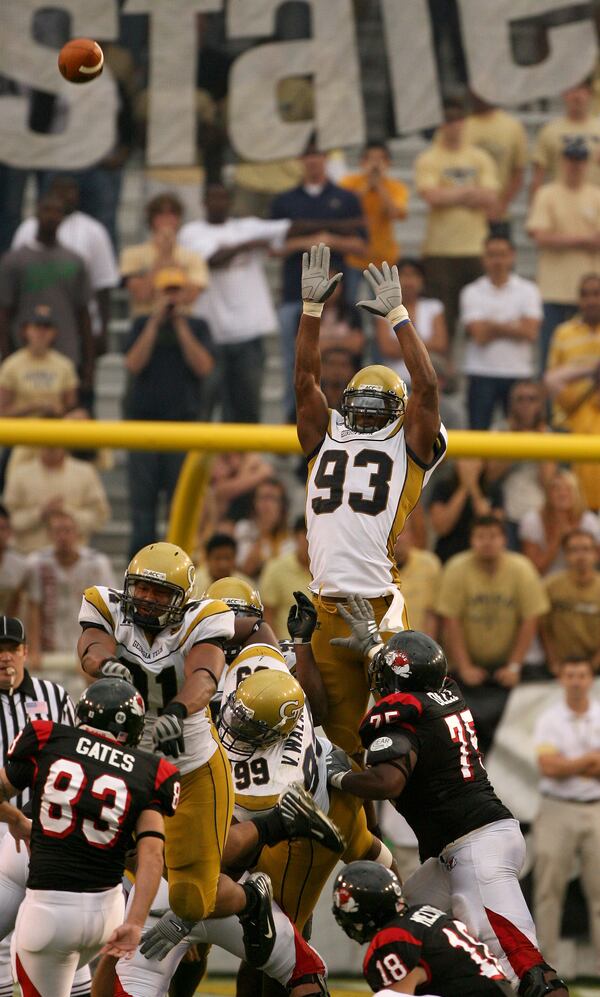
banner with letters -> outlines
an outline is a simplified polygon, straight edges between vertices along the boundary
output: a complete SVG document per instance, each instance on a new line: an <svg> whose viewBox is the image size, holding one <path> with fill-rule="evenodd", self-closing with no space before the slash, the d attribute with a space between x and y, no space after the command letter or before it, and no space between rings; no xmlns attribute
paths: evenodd
<svg viewBox="0 0 600 997"><path fill-rule="evenodd" d="M148 166L187 166L196 162L196 123L195 82L197 61L195 19L198 14L224 13L226 40L239 52L230 70L227 106L230 144L242 160L266 161L299 155L314 130L323 149L361 145L365 139L365 110L357 25L352 0L305 0L310 10L310 37L289 41L276 40L276 17L283 0L124 0L119 10L118 0L54 0L50 7L64 9L70 17L70 35L109 40L118 37L119 15L142 14L149 18L149 114L145 153ZM18 92L0 96L0 157L14 167L79 169L95 163L110 151L115 142L116 88L108 67L97 81L85 86L70 85L57 72L56 49L34 36L35 15L49 6L46 0L10 0L0 6L0 76L16 83ZM558 94L593 71L598 53L598 40L589 5L576 0L456 0L469 86L483 98L510 107ZM441 116L441 90L428 0L380 0L381 40L381 72L386 74L396 135L436 126ZM61 97L67 110L65 127L58 133L41 134L29 128L27 89L33 87ZM296 77L310 78L314 92L313 118L299 121L284 121L277 97L281 81ZM535 63L522 56L515 40L523 26L537 33L539 57Z"/></svg>

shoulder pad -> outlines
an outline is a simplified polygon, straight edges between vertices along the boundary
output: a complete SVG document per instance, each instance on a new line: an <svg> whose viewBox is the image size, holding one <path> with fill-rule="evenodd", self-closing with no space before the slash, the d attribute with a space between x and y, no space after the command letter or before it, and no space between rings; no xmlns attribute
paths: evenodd
<svg viewBox="0 0 600 997"><path fill-rule="evenodd" d="M372 709L362 720L359 731L363 745L367 748L374 739L381 735L384 730L389 734L388 727L395 727L415 733L416 726L423 712L423 704L416 696L410 693L394 693L379 700Z"/></svg>
<svg viewBox="0 0 600 997"><path fill-rule="evenodd" d="M371 766L405 757L408 755L412 747L410 739L400 730L396 730L392 728L386 734L378 736L372 741L365 754L365 764Z"/></svg>

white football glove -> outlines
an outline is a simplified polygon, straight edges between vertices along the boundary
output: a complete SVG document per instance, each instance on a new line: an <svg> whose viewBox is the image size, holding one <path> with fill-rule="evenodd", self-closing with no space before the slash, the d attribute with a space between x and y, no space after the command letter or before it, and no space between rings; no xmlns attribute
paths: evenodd
<svg viewBox="0 0 600 997"><path fill-rule="evenodd" d="M323 304L331 295L344 275L338 272L334 277L329 278L330 260L330 249L322 243L312 246L309 254L305 252L302 258L302 289L303 313L319 317L323 309Z"/></svg>
<svg viewBox="0 0 600 997"><path fill-rule="evenodd" d="M386 318L393 326L409 318L408 313L402 302L402 294L398 271L398 267L394 264L391 268L387 262L383 262L381 271L372 263L363 272L375 295L375 300L368 299L359 301L357 305L376 316Z"/></svg>

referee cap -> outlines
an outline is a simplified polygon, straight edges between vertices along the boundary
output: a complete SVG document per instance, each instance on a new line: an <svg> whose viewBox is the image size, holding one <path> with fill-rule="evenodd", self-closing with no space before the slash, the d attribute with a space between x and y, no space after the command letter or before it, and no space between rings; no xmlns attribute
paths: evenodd
<svg viewBox="0 0 600 997"><path fill-rule="evenodd" d="M10 642L18 645L26 643L26 636L24 626L22 622L19 618L15 618L4 616L0 616L0 643Z"/></svg>

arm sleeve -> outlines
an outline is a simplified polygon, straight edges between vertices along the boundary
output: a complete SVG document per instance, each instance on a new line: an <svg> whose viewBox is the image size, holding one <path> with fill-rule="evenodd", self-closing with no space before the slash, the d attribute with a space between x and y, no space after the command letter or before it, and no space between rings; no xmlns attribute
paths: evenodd
<svg viewBox="0 0 600 997"><path fill-rule="evenodd" d="M537 165L542 166L547 169L549 164L548 134L547 126L544 126L539 132L533 149L531 158L533 163Z"/></svg>
<svg viewBox="0 0 600 997"><path fill-rule="evenodd" d="M499 184L497 168L492 158L484 150L480 149L479 152L480 164L478 182L481 187L491 190L499 190Z"/></svg>
<svg viewBox="0 0 600 997"><path fill-rule="evenodd" d="M98 222L98 228L94 229L92 241L92 251L90 255L91 261L89 265L90 277L94 291L115 287L119 284L120 278L116 260L110 239L105 229Z"/></svg>
<svg viewBox="0 0 600 997"><path fill-rule="evenodd" d="M37 755L50 736L53 728L53 722L34 720L26 725L13 741L8 751L5 768L10 783L17 789L22 789L32 784L34 777Z"/></svg>
<svg viewBox="0 0 600 997"><path fill-rule="evenodd" d="M415 186L418 191L423 191L440 186L440 178L438 170L428 154L424 153L417 158L414 169L414 180Z"/></svg>
<svg viewBox="0 0 600 997"><path fill-rule="evenodd" d="M83 532L89 534L100 530L110 515L110 509L104 488L100 478L95 468L91 466L86 466L85 471L87 478L82 484L82 502L76 507L71 510Z"/></svg>
<svg viewBox="0 0 600 997"><path fill-rule="evenodd" d="M477 293L477 289L471 284L466 286L462 291L460 295L460 315L462 322L466 325L472 322L479 321L484 321L487 317L485 305Z"/></svg>
<svg viewBox="0 0 600 997"><path fill-rule="evenodd" d="M131 246L122 250L120 261L120 271L123 278L146 271L147 267L142 264L142 258L139 251L141 247L137 246Z"/></svg>
<svg viewBox="0 0 600 997"><path fill-rule="evenodd" d="M0 387L9 390L14 390L17 385L14 369L14 365L11 361L12 357L8 357L0 366Z"/></svg>
<svg viewBox="0 0 600 997"><path fill-rule="evenodd" d="M180 777L178 769L163 757L158 762L156 772L153 796L145 809L153 809L162 813L166 816L172 816L176 810L180 794Z"/></svg>
<svg viewBox="0 0 600 997"><path fill-rule="evenodd" d="M377 750L397 748L401 754L406 754L406 746L401 737L409 739L409 747L418 750L418 740L416 736L416 728L422 712L422 705L417 697L409 693L396 693L379 700L362 721L359 729L359 733L364 747L369 748L378 741L383 741ZM399 739L397 745L395 739L397 735ZM380 756L379 761L385 760ZM393 744L387 744L391 740Z"/></svg>
<svg viewBox="0 0 600 997"><path fill-rule="evenodd" d="M94 587L90 587L84 591L78 619L81 625L85 624L99 628L114 636L115 630L115 622L108 605L107 590Z"/></svg>
<svg viewBox="0 0 600 997"><path fill-rule="evenodd" d="M229 640L234 635L235 615L227 605L219 600L208 600L199 605L197 613L191 621L185 634L181 649L184 654L188 653L194 645L216 639Z"/></svg>
<svg viewBox="0 0 600 997"><path fill-rule="evenodd" d="M556 753L561 751L562 747L562 739L560 726L556 722L553 711L546 711L538 717L534 731L533 743L536 755L547 753Z"/></svg>
<svg viewBox="0 0 600 997"><path fill-rule="evenodd" d="M541 295L537 286L532 282L530 282L525 291L523 310L523 316L527 318L540 319L543 317L543 308Z"/></svg>

